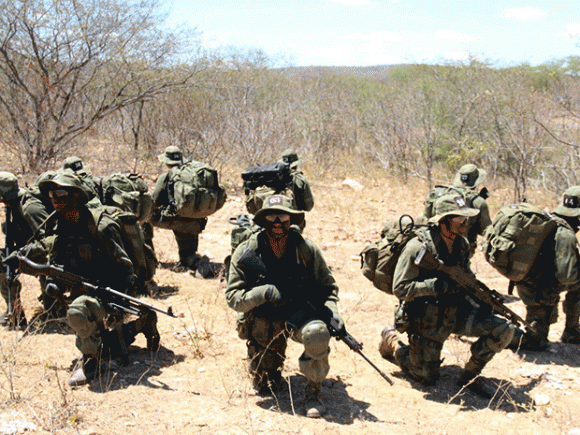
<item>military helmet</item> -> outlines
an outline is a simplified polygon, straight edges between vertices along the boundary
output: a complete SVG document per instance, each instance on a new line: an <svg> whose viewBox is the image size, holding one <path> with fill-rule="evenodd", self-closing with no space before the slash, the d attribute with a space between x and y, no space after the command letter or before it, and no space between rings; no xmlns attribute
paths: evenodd
<svg viewBox="0 0 580 435"><path fill-rule="evenodd" d="M168 146L163 153L158 155L158 160L163 163L172 166L183 164L183 154L180 148L176 146Z"/></svg>
<svg viewBox="0 0 580 435"><path fill-rule="evenodd" d="M10 201L18 197L20 190L18 186L18 181L17 177L13 174L9 172L0 172L0 201Z"/></svg>
<svg viewBox="0 0 580 435"><path fill-rule="evenodd" d="M286 196L282 195L273 195L266 198L261 209L257 211L253 219L254 223L262 227L264 226L265 215L278 213L281 214L288 214L291 218L291 224L300 225L304 222L304 212L295 210L292 204L292 200Z"/></svg>
<svg viewBox="0 0 580 435"><path fill-rule="evenodd" d="M477 168L477 166L473 164L466 164L460 168L455 177L454 182L454 186L459 187L467 187L472 188L477 186L484 181L487 173L485 170Z"/></svg>
<svg viewBox="0 0 580 435"><path fill-rule="evenodd" d="M62 169L70 169L74 171L79 171L83 169L83 165L82 161L79 157L75 156L71 156L71 157L66 158L63 163Z"/></svg>
<svg viewBox="0 0 580 435"><path fill-rule="evenodd" d="M41 192L44 197L49 198L48 191L61 188L63 189L81 193L79 197L85 204L90 200L87 193L83 188L82 182L75 174L72 170L67 170L58 174L53 178L44 180L39 183L39 187Z"/></svg>
<svg viewBox="0 0 580 435"><path fill-rule="evenodd" d="M557 214L568 217L580 217L580 186L574 186L569 188L564 192L563 197L562 204L553 211Z"/></svg>
<svg viewBox="0 0 580 435"><path fill-rule="evenodd" d="M475 216L479 213L478 209L468 207L466 201L462 196L454 195L444 195L436 200L434 207L434 216L429 219L429 223L438 223L440 219L446 216L461 216L470 217Z"/></svg>

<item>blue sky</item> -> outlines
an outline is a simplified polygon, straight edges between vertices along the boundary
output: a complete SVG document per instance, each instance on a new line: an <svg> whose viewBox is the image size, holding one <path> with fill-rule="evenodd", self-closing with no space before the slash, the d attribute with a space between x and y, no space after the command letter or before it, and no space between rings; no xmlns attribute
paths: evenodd
<svg viewBox="0 0 580 435"><path fill-rule="evenodd" d="M500 66L528 63L534 65L564 58L573 55L580 56L580 2L576 0L525 1L517 0L306 0L299 1L232 0L168 0L171 7L169 21L171 25L185 24L196 28L201 33L202 45L209 48L229 46L260 49L273 58L283 57L295 66L364 66L407 63L440 63L463 60L469 57L492 61Z"/></svg>

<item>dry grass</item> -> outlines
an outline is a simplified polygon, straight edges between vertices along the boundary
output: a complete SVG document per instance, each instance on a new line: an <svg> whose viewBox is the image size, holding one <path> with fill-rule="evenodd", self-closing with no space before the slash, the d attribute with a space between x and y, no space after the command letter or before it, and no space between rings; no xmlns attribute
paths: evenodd
<svg viewBox="0 0 580 435"><path fill-rule="evenodd" d="M323 387L323 397L329 408L326 418L312 421L302 416L304 378L298 372L299 345L290 342L284 372L291 385L291 393L265 399L254 395L245 368L245 346L235 333L235 313L226 306L220 280L206 280L171 270L178 256L171 232L156 231L154 242L162 265L156 276L161 292L146 301L164 307L171 306L182 316L176 320L160 315L159 326L162 337L162 350L150 356L141 336L131 348L131 365L122 368L111 362L110 369L88 386L72 389L66 385L73 359L78 357L73 337L66 329L52 325L43 332L31 330L28 334L0 329L0 433L16 433L12 427L44 434L350 434L568 434L580 425L578 346L557 343L563 328L563 315L550 334L555 352L520 355L504 350L485 369L483 374L498 385L498 395L490 402L456 388L455 380L469 355L469 340L452 339L443 347L442 379L435 388L423 388L401 375L400 369L381 359L377 350L380 329L392 321L395 298L377 290L361 275L358 254L367 242L376 239L384 222L403 213L418 214L428 186L413 180L405 185L385 177L367 185L363 175L354 178L365 186L358 192L334 179L313 180L316 207L307 217L306 236L320 245L340 287L341 309L350 333L365 345L363 352L396 382L391 388L365 361L340 342L331 342L331 372ZM221 262L229 250L229 218L245 211L242 198L232 193L225 207L212 217L200 241L200 251L209 254L214 262ZM474 267L480 279L505 294L507 283L477 254ZM38 282L31 277L22 277L25 310L29 316L37 308ZM492 214L507 196L492 189ZM534 405L533 399L539 392L550 398L546 405ZM523 306L515 297L509 307L523 315ZM553 208L555 201L544 204Z"/></svg>

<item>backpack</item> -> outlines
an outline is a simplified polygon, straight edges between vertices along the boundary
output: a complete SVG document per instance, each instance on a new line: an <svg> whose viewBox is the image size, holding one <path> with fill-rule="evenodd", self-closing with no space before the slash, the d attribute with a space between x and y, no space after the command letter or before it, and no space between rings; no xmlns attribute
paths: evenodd
<svg viewBox="0 0 580 435"><path fill-rule="evenodd" d="M247 193L246 202L246 207L249 213L254 214L261 209L264 202L270 196L278 194L283 195L291 199L294 208L298 209L295 202L294 192L292 188L288 186L285 189L277 190L267 186L259 186L254 190Z"/></svg>
<svg viewBox="0 0 580 435"><path fill-rule="evenodd" d="M136 216L132 213L124 211L116 207L110 206L102 206L95 208L89 208L98 227L100 220L105 216L109 217L119 225L124 248L133 264L135 274L139 283L143 283L152 279L155 273L158 263L153 246L145 242L143 231L139 224Z"/></svg>
<svg viewBox="0 0 580 435"><path fill-rule="evenodd" d="M148 193L148 186L141 176L137 174L126 175L121 173L114 173L101 179L101 201L103 205L117 207L125 211L133 213L138 219L142 223L150 220L153 209L153 200L150 193Z"/></svg>
<svg viewBox="0 0 580 435"><path fill-rule="evenodd" d="M250 238L252 234L260 230L259 226L253 223L252 216L247 214L241 214L239 215L228 219L228 223L235 225L232 229L230 237L231 239L231 253L224 260L224 274L226 283L229 275L229 267L231 260L231 255L239 245Z"/></svg>
<svg viewBox="0 0 580 435"><path fill-rule="evenodd" d="M191 161L171 170L169 178L168 187L169 208L170 214L174 214L186 218L195 218L199 219L207 217L223 207L227 196L226 191L224 186L218 182L218 174L216 170L210 166L199 162Z"/></svg>
<svg viewBox="0 0 580 435"><path fill-rule="evenodd" d="M415 237L422 237L420 233L420 226L414 224L414 219L409 215L402 215L398 221L393 221L386 224L381 234L381 239L366 246L360 254L361 258L361 267L363 275L372 282L375 287L388 294L393 294L393 281L395 268L401 253L408 242ZM410 218L410 221L403 228L403 221Z"/></svg>
<svg viewBox="0 0 580 435"><path fill-rule="evenodd" d="M434 216L434 205L437 199L446 195L459 195L465 199L467 206L471 207L473 201L477 196L482 195L483 197L487 197L487 189L482 190L481 194L472 189L464 188L453 186L435 185L428 193L424 202L425 208L423 214L428 219Z"/></svg>
<svg viewBox="0 0 580 435"><path fill-rule="evenodd" d="M486 261L504 276L512 281L517 282L525 278L536 260L545 239L555 231L558 224L556 218L551 214L538 207L528 203L523 202L501 208L493 219L492 225L488 227L483 236L482 248Z"/></svg>

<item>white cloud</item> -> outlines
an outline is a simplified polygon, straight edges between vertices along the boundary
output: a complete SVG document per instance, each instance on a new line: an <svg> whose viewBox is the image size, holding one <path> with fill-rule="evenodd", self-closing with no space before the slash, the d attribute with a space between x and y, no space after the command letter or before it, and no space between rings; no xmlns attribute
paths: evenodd
<svg viewBox="0 0 580 435"><path fill-rule="evenodd" d="M571 23L566 26L566 32L562 34L560 34L557 36L568 38L576 38L580 37L580 23Z"/></svg>
<svg viewBox="0 0 580 435"><path fill-rule="evenodd" d="M506 18L512 18L518 20L525 20L537 18L547 15L547 12L541 9L537 8L525 7L527 8L512 9L514 8L506 8L503 10Z"/></svg>
<svg viewBox="0 0 580 435"><path fill-rule="evenodd" d="M443 30L436 32L432 35L434 39L446 40L465 41L472 41L475 39L468 35L462 34L462 33L450 30Z"/></svg>
<svg viewBox="0 0 580 435"><path fill-rule="evenodd" d="M446 53L445 54L445 58L448 59L455 61L459 61L468 60L473 57L469 52L448 52Z"/></svg>

